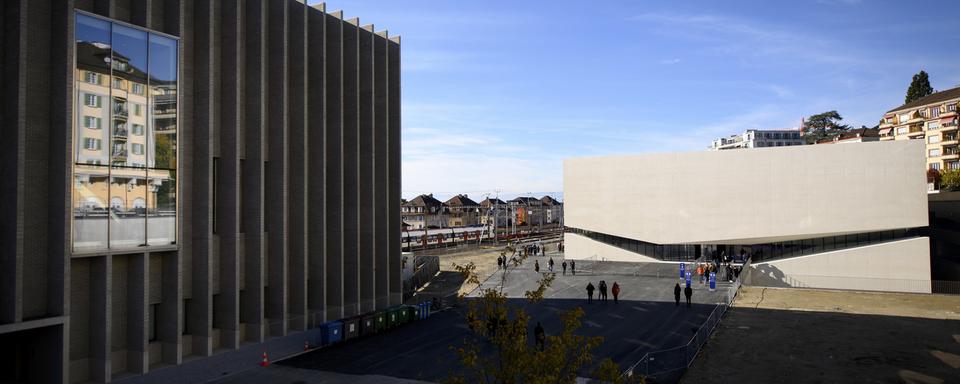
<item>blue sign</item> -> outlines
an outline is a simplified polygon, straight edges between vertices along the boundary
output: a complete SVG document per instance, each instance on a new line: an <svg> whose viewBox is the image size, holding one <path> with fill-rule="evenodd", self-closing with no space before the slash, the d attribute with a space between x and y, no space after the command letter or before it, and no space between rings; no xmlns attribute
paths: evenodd
<svg viewBox="0 0 960 384"><path fill-rule="evenodd" d="M686 287L690 287L691 286L691 282L692 274L690 271L686 271L685 278Z"/></svg>
<svg viewBox="0 0 960 384"><path fill-rule="evenodd" d="M679 268L679 275L682 280L685 276L685 263L680 263Z"/></svg>
<svg viewBox="0 0 960 384"><path fill-rule="evenodd" d="M710 272L709 277L709 283L710 291L715 291L716 289L716 272Z"/></svg>

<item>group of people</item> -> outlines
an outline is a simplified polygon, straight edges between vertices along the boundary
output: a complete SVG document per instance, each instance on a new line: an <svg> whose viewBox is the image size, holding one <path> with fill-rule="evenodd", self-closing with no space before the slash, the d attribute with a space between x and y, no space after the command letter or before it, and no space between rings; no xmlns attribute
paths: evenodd
<svg viewBox="0 0 960 384"><path fill-rule="evenodd" d="M734 265L729 261L719 263L715 260L712 262L700 263L699 262L695 271L699 278L699 283L704 284L708 282L710 273L717 273L717 280L724 280L731 282L738 278L743 266Z"/></svg>
<svg viewBox="0 0 960 384"><path fill-rule="evenodd" d="M586 289L588 296L588 304L592 304L593 300L593 294L596 289L599 289L598 300L604 302L608 301L607 288L607 284L604 280L600 280L597 287L593 286L592 282L588 282ZM610 291L613 295L615 305L618 302L618 297L621 291L620 285L615 281L612 286Z"/></svg>
<svg viewBox="0 0 960 384"><path fill-rule="evenodd" d="M691 307L691 300L693 291L691 287L687 286L681 290L680 284L676 283L674 290L675 302L675 306L680 306L680 296L682 291L685 296L686 300L686 304L688 308Z"/></svg>
<svg viewBox="0 0 960 384"><path fill-rule="evenodd" d="M521 254L529 256L536 256L545 255L547 251L547 246L538 244L529 244L524 247L520 250Z"/></svg>

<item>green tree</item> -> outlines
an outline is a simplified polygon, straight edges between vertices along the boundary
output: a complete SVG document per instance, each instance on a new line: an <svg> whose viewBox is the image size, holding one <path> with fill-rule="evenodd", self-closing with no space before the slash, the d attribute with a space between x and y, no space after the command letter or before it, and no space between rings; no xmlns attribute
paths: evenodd
<svg viewBox="0 0 960 384"><path fill-rule="evenodd" d="M941 174L940 182L940 186L941 190L954 191L960 191L960 169L950 169L948 170L944 170Z"/></svg>
<svg viewBox="0 0 960 384"><path fill-rule="evenodd" d="M526 255L518 255L514 247L508 246L501 256L506 256L511 267L499 270L489 280L495 283L482 283L473 263L453 266L464 276L467 283L475 286L479 297L467 300L466 322L473 335L465 339L462 346L452 347L460 360L460 370L451 373L445 382L454 384L473 383L498 384L533 383L575 383L579 369L595 360L592 351L602 343L602 337L589 337L576 334L584 312L580 307L557 313L563 328L557 335L546 335L543 350L529 342L530 317L521 306L509 305L504 288L511 272L526 260ZM643 378L622 376L618 365L608 358L601 361L593 376L601 381L611 383L644 382ZM536 289L524 293L528 303L536 303L542 300L547 289L555 279L555 273L542 273ZM461 292L460 299L465 299L467 294Z"/></svg>
<svg viewBox="0 0 960 384"><path fill-rule="evenodd" d="M907 91L905 99L905 103L909 103L916 100L929 95L933 93L934 91L930 84L928 74L922 70L913 76L912 81Z"/></svg>
<svg viewBox="0 0 960 384"><path fill-rule="evenodd" d="M848 125L840 124L842 117L835 109L830 111L810 116L803 121L804 140L809 144L815 143L820 140L828 138L832 139L850 128Z"/></svg>

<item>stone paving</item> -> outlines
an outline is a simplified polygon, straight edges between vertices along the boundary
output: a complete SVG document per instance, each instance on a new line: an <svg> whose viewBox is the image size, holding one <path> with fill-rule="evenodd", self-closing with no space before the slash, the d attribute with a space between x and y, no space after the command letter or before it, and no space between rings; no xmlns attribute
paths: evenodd
<svg viewBox="0 0 960 384"><path fill-rule="evenodd" d="M960 296L745 287L704 349L683 378L684 383L900 383L956 383L960 381Z"/></svg>

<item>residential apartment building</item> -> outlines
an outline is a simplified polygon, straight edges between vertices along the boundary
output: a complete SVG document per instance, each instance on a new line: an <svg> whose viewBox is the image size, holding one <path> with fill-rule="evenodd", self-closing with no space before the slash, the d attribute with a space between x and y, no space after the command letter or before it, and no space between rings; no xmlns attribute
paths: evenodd
<svg viewBox="0 0 960 384"><path fill-rule="evenodd" d="M816 145L745 151L709 151L565 159L564 164L565 229L565 258L640 262L693 261L702 256L752 254L752 285L917 292L931 293L930 241L924 232L929 223L925 175L911 170L920 168L925 160L916 155L924 147L920 141L906 141L861 143L856 145ZM748 209L723 209L744 196L751 197ZM703 188L704 180L710 180L710 188ZM732 173L739 177L715 177Z"/></svg>
<svg viewBox="0 0 960 384"><path fill-rule="evenodd" d="M544 209L545 223L550 224L558 224L562 223L563 213L563 203L548 195L541 198L540 200Z"/></svg>
<svg viewBox="0 0 960 384"><path fill-rule="evenodd" d="M480 205L476 202L472 200L465 194L459 194L444 202L444 204L449 212L448 217L448 227L453 227L474 226L479 224L480 212Z"/></svg>
<svg viewBox="0 0 960 384"><path fill-rule="evenodd" d="M497 198L486 198L480 202L481 212L482 217L481 221L487 225L494 226L498 228L508 227L512 225L513 221L510 206L504 201Z"/></svg>
<svg viewBox="0 0 960 384"><path fill-rule="evenodd" d="M316 339L321 324L402 303L400 240L400 40L352 18L295 0L243 1L91 1L6 0L0 19L0 141L7 147L0 154L0 321L0 382L55 383L154 382L207 381L236 371L222 361L257 361L265 349L273 359L302 351L303 341Z"/></svg>
<svg viewBox="0 0 960 384"><path fill-rule="evenodd" d="M400 208L403 223L406 224L408 229L443 228L448 227L449 209L445 204L433 197L433 194L422 194L402 204Z"/></svg>
<svg viewBox="0 0 960 384"><path fill-rule="evenodd" d="M871 142L880 140L879 130L875 128L860 128L858 129L854 129L844 132L833 138L827 138L817 141L816 144L832 144L837 143L839 144L848 143Z"/></svg>
<svg viewBox="0 0 960 384"><path fill-rule="evenodd" d="M529 225L541 225L546 224L545 219L544 205L541 200L531 196L522 196L508 201L512 211L514 224L518 226Z"/></svg>
<svg viewBox="0 0 960 384"><path fill-rule="evenodd" d="M960 168L960 149L958 149L958 117L957 110L960 103L960 87L935 93L895 108L885 113L880 123L880 140L884 141L895 140L922 140L926 145L924 155L926 159L926 168L939 170L954 169Z"/></svg>
<svg viewBox="0 0 960 384"><path fill-rule="evenodd" d="M774 147L804 145L805 143L799 130L794 129L776 130L752 130L747 130L740 134L717 139L713 141L711 145L708 149L713 150L721 150L747 148Z"/></svg>

